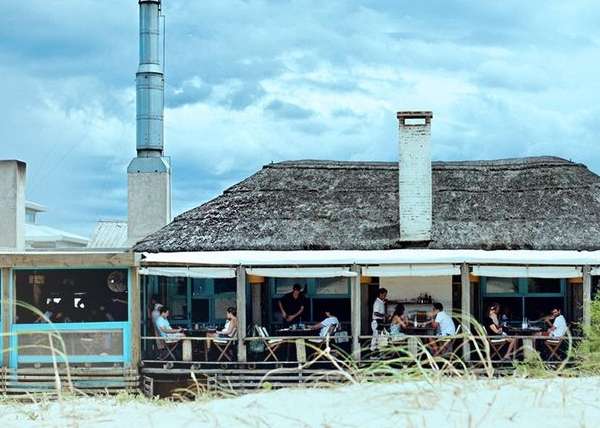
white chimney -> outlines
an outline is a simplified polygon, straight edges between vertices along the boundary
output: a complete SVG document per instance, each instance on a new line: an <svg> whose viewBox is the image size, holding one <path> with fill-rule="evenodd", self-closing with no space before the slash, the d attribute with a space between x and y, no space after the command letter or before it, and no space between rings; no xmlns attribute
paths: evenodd
<svg viewBox="0 0 600 428"><path fill-rule="evenodd" d="M16 160L2 160L0 163L0 249L5 250L12 250L23 251L25 248L25 200L26 178L26 163Z"/></svg>
<svg viewBox="0 0 600 428"><path fill-rule="evenodd" d="M432 112L428 111L409 111L396 113L399 123L399 209L400 240L406 242L419 242L431 240L432 219L432 178L430 141Z"/></svg>

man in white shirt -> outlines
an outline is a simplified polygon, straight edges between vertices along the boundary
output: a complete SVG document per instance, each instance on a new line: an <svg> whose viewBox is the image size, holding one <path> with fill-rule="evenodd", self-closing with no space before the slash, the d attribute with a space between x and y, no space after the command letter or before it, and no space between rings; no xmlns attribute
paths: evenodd
<svg viewBox="0 0 600 428"><path fill-rule="evenodd" d="M322 321L311 328L314 330L319 330L319 337L326 337L330 333L335 332L329 330L335 330L340 325L338 318L330 311L325 311L326 318ZM335 325L335 328L331 327Z"/></svg>
<svg viewBox="0 0 600 428"><path fill-rule="evenodd" d="M433 304L433 311L432 309L433 318L430 322L432 326L436 331L436 336L451 336L456 334L456 327L451 317L445 312L441 303L437 302ZM434 355L438 355L443 352L446 344L442 343L441 345L434 339L430 339L429 345Z"/></svg>
<svg viewBox="0 0 600 428"><path fill-rule="evenodd" d="M380 288L378 291L378 296L374 302L373 306L372 321L371 326L373 334L370 347L370 351L375 351L378 343L379 335L383 331L386 314L385 303L387 296L388 291L384 288Z"/></svg>
<svg viewBox="0 0 600 428"><path fill-rule="evenodd" d="M566 334L567 330L567 323L565 317L561 314L561 310L558 308L556 308L551 311L551 315L549 319L553 319L553 322L551 326L548 330L548 336L554 338L558 338L562 337ZM546 321L549 323L550 321Z"/></svg>

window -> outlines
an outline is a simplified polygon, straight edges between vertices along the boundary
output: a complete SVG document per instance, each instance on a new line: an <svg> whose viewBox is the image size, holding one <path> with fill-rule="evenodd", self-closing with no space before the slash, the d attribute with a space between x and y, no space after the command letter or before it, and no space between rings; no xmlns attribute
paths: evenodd
<svg viewBox="0 0 600 428"><path fill-rule="evenodd" d="M509 278L493 277L488 277L486 280L486 294L516 294L519 292L518 279Z"/></svg>
<svg viewBox="0 0 600 428"><path fill-rule="evenodd" d="M53 322L91 322L128 321L128 269L57 269L55 270L17 270L16 275L16 281L15 290L18 303L16 311L17 323L25 323L44 322L42 313Z"/></svg>
<svg viewBox="0 0 600 428"><path fill-rule="evenodd" d="M316 288L315 293L318 295L347 295L349 292L349 279L342 277L338 277L334 278L321 278L317 280Z"/></svg>
<svg viewBox="0 0 600 428"><path fill-rule="evenodd" d="M561 280L552 278L553 279L541 278L527 278L527 289L530 294L536 293L559 294L562 292Z"/></svg>
<svg viewBox="0 0 600 428"><path fill-rule="evenodd" d="M275 293L279 295L287 294L287 293L291 292L294 284L299 284L306 293L308 283L307 279L303 278L275 278Z"/></svg>

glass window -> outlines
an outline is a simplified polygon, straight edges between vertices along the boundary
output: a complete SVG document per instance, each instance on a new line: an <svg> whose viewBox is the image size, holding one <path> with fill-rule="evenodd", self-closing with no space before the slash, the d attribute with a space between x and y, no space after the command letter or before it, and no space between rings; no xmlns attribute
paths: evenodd
<svg viewBox="0 0 600 428"><path fill-rule="evenodd" d="M230 278L226 279L214 279L214 290L215 294L225 293L229 292L234 293L236 292L236 288L237 286L235 278Z"/></svg>
<svg viewBox="0 0 600 428"><path fill-rule="evenodd" d="M528 293L547 293L560 294L562 290L561 287L561 280L552 278L527 278Z"/></svg>
<svg viewBox="0 0 600 428"><path fill-rule="evenodd" d="M16 311L17 323L45 322L42 313L53 322L91 322L128 321L128 269L57 269L55 270L20 270L16 272L16 283L15 290L18 303Z"/></svg>
<svg viewBox="0 0 600 428"><path fill-rule="evenodd" d="M488 277L486 281L486 294L517 294L519 290L518 283L518 279L514 278Z"/></svg>
<svg viewBox="0 0 600 428"><path fill-rule="evenodd" d="M349 279L342 277L338 277L334 278L322 278L318 279L316 289L316 294L325 295L347 295L349 292Z"/></svg>
<svg viewBox="0 0 600 428"><path fill-rule="evenodd" d="M235 293L222 293L216 295L214 300L215 310L215 319L226 319L226 311L228 307L236 307L236 297Z"/></svg>
<svg viewBox="0 0 600 428"><path fill-rule="evenodd" d="M318 322L324 319L325 315L325 311L330 311L342 322L349 322L351 317L350 308L350 299L342 299L338 298L332 299L320 298L313 300L313 322Z"/></svg>
<svg viewBox="0 0 600 428"><path fill-rule="evenodd" d="M210 295L211 291L209 281L208 279L192 278L192 296L193 298Z"/></svg>
<svg viewBox="0 0 600 428"><path fill-rule="evenodd" d="M275 278L275 293L278 295L282 295L291 292L294 284L299 284L302 288L305 293L307 289L307 278Z"/></svg>

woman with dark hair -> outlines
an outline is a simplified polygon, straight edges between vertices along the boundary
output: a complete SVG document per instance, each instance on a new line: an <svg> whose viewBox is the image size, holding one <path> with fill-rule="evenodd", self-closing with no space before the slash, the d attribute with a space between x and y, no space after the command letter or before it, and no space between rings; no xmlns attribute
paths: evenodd
<svg viewBox="0 0 600 428"><path fill-rule="evenodd" d="M404 305L400 303L400 304L396 305L395 310L392 316L390 327L390 334L393 336L399 336L403 334L402 330L406 329L408 326L408 322L407 318L405 314L405 309Z"/></svg>
<svg viewBox="0 0 600 428"><path fill-rule="evenodd" d="M497 346L499 345L498 349L500 350L504 344L509 344L505 355L502 359L508 360L515 357L516 348L516 339L507 337L498 319L499 306L497 303L493 303L488 307L487 316L483 319L485 330L489 336L503 336L500 338L491 339L492 343Z"/></svg>
<svg viewBox="0 0 600 428"><path fill-rule="evenodd" d="M238 325L237 312L235 307L228 307L226 311L226 322L224 328L217 333L219 337L231 338L235 336L237 332Z"/></svg>

